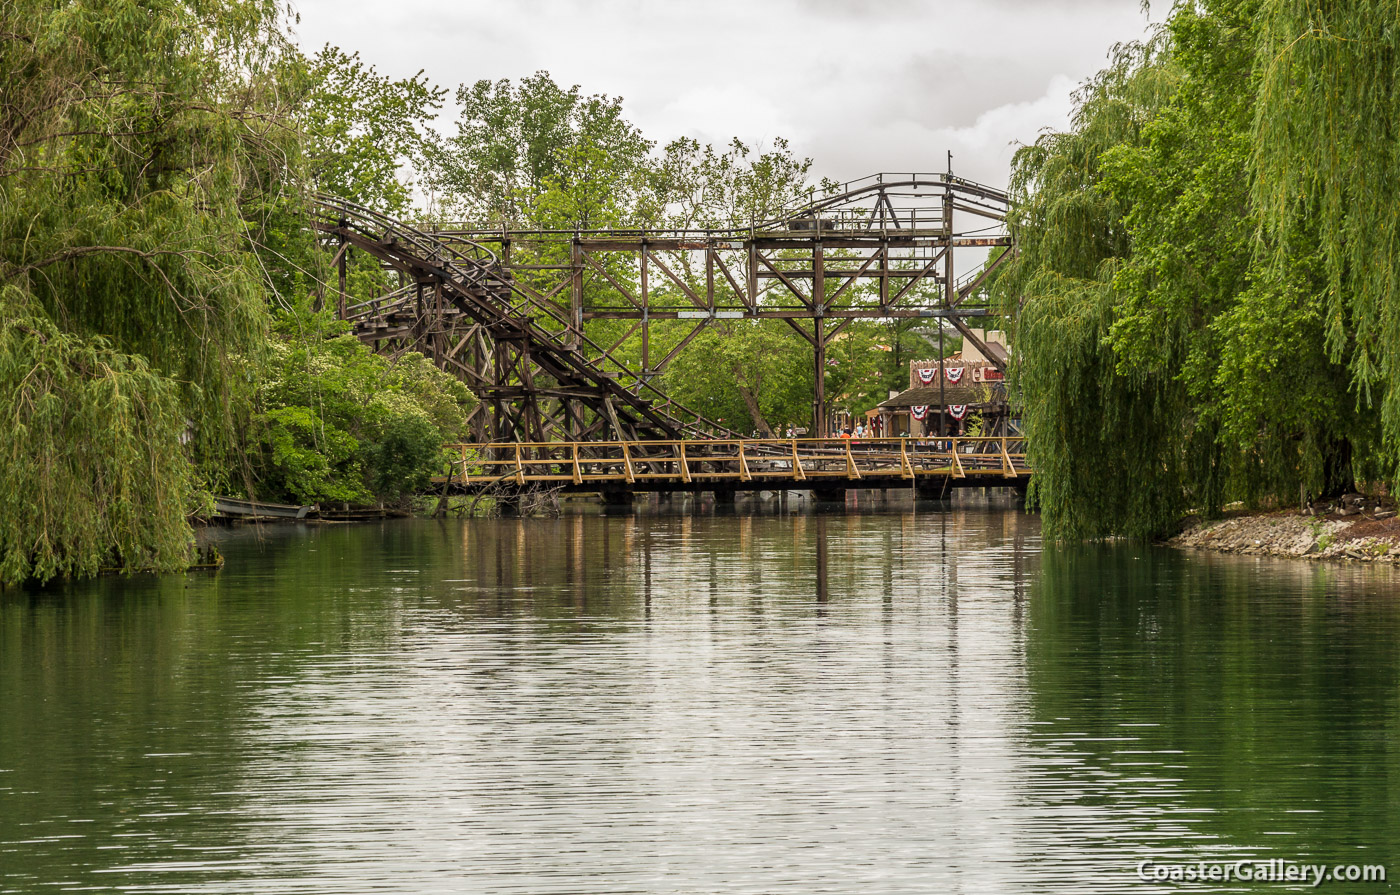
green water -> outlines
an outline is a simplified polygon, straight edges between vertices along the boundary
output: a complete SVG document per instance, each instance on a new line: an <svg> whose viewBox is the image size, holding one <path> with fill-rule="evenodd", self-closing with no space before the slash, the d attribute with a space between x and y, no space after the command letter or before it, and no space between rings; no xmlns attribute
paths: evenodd
<svg viewBox="0 0 1400 895"><path fill-rule="evenodd" d="M1033 516L976 506L936 514L899 506L861 515L576 514L553 520L482 520L244 531L222 535L227 568L182 579L115 579L0 597L0 891L644 893L1182 892L1181 887L1139 879L1137 863L1266 858L1383 865L1400 872L1400 590L1391 571L1128 547L1045 548ZM1231 883L1187 891L1286 891L1297 887ZM1325 882L1320 892L1387 891L1387 884Z"/></svg>

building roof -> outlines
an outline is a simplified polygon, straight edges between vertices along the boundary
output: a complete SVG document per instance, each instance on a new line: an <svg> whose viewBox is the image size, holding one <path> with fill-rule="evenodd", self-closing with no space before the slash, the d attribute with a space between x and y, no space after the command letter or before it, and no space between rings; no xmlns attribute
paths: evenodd
<svg viewBox="0 0 1400 895"><path fill-rule="evenodd" d="M964 381L957 384L943 383L943 395L947 405L965 405L980 406L1005 403L1007 399L1005 387L1002 382L974 383ZM940 407L940 387L936 383L928 386L920 385L906 390L880 404L880 408L899 409L914 406Z"/></svg>

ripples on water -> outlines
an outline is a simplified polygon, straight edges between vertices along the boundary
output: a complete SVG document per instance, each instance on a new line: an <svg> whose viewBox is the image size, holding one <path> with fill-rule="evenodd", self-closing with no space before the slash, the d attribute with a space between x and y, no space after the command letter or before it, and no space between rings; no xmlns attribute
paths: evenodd
<svg viewBox="0 0 1400 895"><path fill-rule="evenodd" d="M115 580L0 598L0 891L651 893L1155 892L1132 873L1136 862L1261 856L1388 864L1398 837L1396 594L1389 571L1115 547L1042 550L1035 517L979 505L939 513L906 505L852 515L577 514L555 519L416 522L226 535L227 569L213 577Z"/></svg>

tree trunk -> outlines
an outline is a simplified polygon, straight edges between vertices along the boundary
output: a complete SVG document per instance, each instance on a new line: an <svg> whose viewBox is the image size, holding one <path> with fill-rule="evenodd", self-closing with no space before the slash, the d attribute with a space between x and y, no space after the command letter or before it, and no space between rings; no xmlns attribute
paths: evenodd
<svg viewBox="0 0 1400 895"><path fill-rule="evenodd" d="M754 392L742 385L737 385L739 392L753 421L765 438L774 438L772 428L763 416Z"/></svg>
<svg viewBox="0 0 1400 895"><path fill-rule="evenodd" d="M1318 495L1319 499L1330 500L1355 490L1354 472L1352 466L1352 446L1350 440L1345 438L1337 438L1323 448L1323 480L1322 493Z"/></svg>

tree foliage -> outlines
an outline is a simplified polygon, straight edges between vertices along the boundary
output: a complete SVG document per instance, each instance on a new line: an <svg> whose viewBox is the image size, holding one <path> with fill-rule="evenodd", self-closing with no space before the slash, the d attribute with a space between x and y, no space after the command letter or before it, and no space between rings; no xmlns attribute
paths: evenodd
<svg viewBox="0 0 1400 895"><path fill-rule="evenodd" d="M813 371L807 342L780 321L756 320L726 320L709 325L676 360L664 377L667 394L710 418L720 420L737 431L757 430L768 438L786 424L807 425L811 415Z"/></svg>
<svg viewBox="0 0 1400 895"><path fill-rule="evenodd" d="M420 76L393 81L333 47L308 61L285 38L279 5L265 0L221 0L193 5L175 0L76 0L66 4L5 0L0 9L0 290L0 405L8 415L0 462L0 489L7 503L0 533L0 584L93 572L100 568L175 570L187 564L193 537L186 519L202 486L272 492L369 499L399 494L423 484L444 437L456 437L469 396L461 385L407 357L390 369L313 305L324 301L328 254L306 225L307 198L317 187L384 211L406 212L429 121L445 96ZM289 357L326 372L297 396L268 383L292 372ZM349 285L367 296L387 283L377 264L354 258ZM335 407L334 400L357 388L358 408ZM268 329L272 315L285 325L275 336Z"/></svg>
<svg viewBox="0 0 1400 895"><path fill-rule="evenodd" d="M481 225L565 229L602 228L648 216L647 179L652 142L623 117L622 98L583 94L577 85L564 90L543 70L519 82L482 80L459 88L455 96L460 109L456 131L434 154L434 188L441 190L444 209Z"/></svg>
<svg viewBox="0 0 1400 895"><path fill-rule="evenodd" d="M216 0L201 4L83 0L63 4L10 0L0 5L0 65L6 84L0 95L0 278L5 316L3 382L9 444L0 491L27 502L30 510L7 512L1 583L92 571L103 564L171 569L183 566L190 540L183 516L191 479L181 442L188 431L204 447L229 442L236 392L233 356L257 354L265 327L265 281L250 246L248 210L267 206L266 197L282 190L295 152L295 134L286 121L295 98L296 64L278 28L276 5L258 0Z"/></svg>
<svg viewBox="0 0 1400 895"><path fill-rule="evenodd" d="M784 211L810 202L826 184L817 185L810 182L812 159L795 156L787 140L778 136L769 147L752 146L735 137L721 149L684 136L666 145L652 177L658 205L665 210L663 225L677 229L702 229L743 228L771 221Z"/></svg>
<svg viewBox="0 0 1400 895"><path fill-rule="evenodd" d="M1171 528L1187 508L1213 513L1229 500L1282 502L1351 488L1356 475L1374 471L1378 430L1366 396L1348 391L1360 368L1354 359L1350 375L1341 351L1358 333L1354 319L1339 323L1327 285L1327 225L1314 215L1283 217L1260 201L1284 175L1260 161L1279 93L1266 89L1274 46L1260 0L1181 3L1151 42L1118 48L1112 64L1082 88L1070 132L1046 134L1015 157L1012 179L1014 222L1021 253L999 286L1018 306L1016 379L1025 407L1035 491L1051 532L1070 537L1159 534ZM1365 88L1353 80L1342 91Z"/></svg>
<svg viewBox="0 0 1400 895"><path fill-rule="evenodd" d="M187 426L177 384L153 371L143 358L115 350L104 340L65 333L34 308L21 288L0 286L0 411L6 424L0 427L0 566L0 583L65 575L92 575L105 565L136 568L184 568L191 540L185 519L192 493L190 467L179 447Z"/></svg>
<svg viewBox="0 0 1400 895"><path fill-rule="evenodd" d="M1317 246L1314 281L1307 296L1318 307L1325 333L1328 361L1345 365L1361 407L1380 406L1384 448L1383 471L1393 479L1400 454L1400 217L1395 204L1400 171L1400 6L1378 0L1338 0L1324 3L1295 0L1264 0L1259 8L1258 103L1251 144L1256 175L1251 194L1259 210L1271 268L1279 278L1290 278L1297 265L1297 245L1303 233Z"/></svg>
<svg viewBox="0 0 1400 895"><path fill-rule="evenodd" d="M421 71L411 77L394 80L362 62L358 55L327 45L311 61L309 72L310 89L301 110L300 117L310 178L318 190L394 216L409 211L417 172L424 168L431 143L429 125L441 108L448 91L432 84Z"/></svg>
<svg viewBox="0 0 1400 895"><path fill-rule="evenodd" d="M378 500L396 501L428 487L432 475L443 471L442 444L466 438L466 413L477 402L461 382L438 370L422 355L410 352L393 362L372 353L353 336L276 340L257 392L257 409L252 421L257 446L257 494L271 499L310 503L325 501L368 503Z"/></svg>

